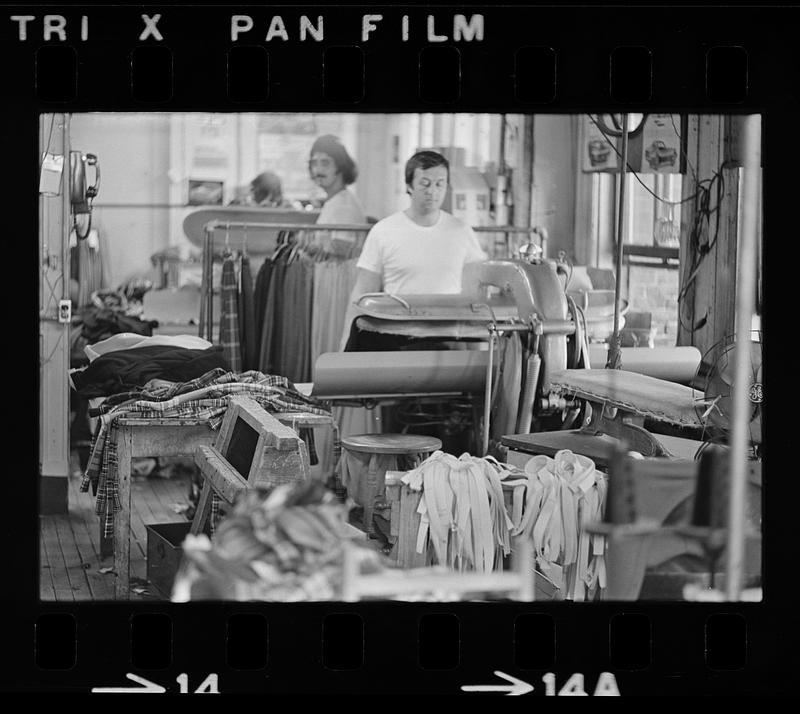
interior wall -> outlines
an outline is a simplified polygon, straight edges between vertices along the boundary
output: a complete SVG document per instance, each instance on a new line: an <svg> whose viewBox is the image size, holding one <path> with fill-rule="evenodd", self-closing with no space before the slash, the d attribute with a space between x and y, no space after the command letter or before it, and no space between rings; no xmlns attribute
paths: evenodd
<svg viewBox="0 0 800 714"><path fill-rule="evenodd" d="M150 268L150 254L169 246L169 215L165 208L169 199L169 116L165 114L72 114L71 142L74 149L96 154L101 170L101 181L98 195L94 202L93 227L99 230L109 269L108 286L112 288Z"/></svg>
<svg viewBox="0 0 800 714"><path fill-rule="evenodd" d="M543 226L548 232L548 256L555 258L559 250L564 250L571 259L575 260L576 229L575 208L576 177L575 173L577 140L574 123L570 115L536 115L534 122L534 156L531 216L533 225Z"/></svg>
<svg viewBox="0 0 800 714"><path fill-rule="evenodd" d="M188 249L180 227L187 208L182 208L183 197L176 194L176 183L183 184L175 174L175 144L181 141L170 114L97 114L73 114L72 141L76 148L98 155L102 173L100 192L95 202L94 225L101 233L108 267L108 287L115 287L129 279L151 271L150 255L175 244ZM548 253L553 257L562 249L574 260L585 262L586 232L576 220L576 205L581 196L576 175L576 131L574 117L567 115L536 115L533 125L534 155L531 217L533 225L543 225L549 232ZM380 219L407 206L402 169L406 160L417 147L427 119L432 131L440 115L370 115L348 116L349 122L339 128L342 137L359 165L359 179L353 188L370 216ZM255 115L242 115L237 127L238 157L233 159L244 183L256 169L256 151L243 151L241 145L254 141ZM485 117L482 146L472 148L472 153L490 151L481 162L497 160L499 116ZM438 127L441 135L454 122Z"/></svg>

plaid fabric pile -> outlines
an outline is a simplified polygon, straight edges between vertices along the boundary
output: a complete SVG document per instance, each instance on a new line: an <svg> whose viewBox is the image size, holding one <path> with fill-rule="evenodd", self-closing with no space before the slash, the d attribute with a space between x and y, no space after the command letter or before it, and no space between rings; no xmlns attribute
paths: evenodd
<svg viewBox="0 0 800 714"><path fill-rule="evenodd" d="M231 396L241 393L253 399L268 412L294 412L330 416L332 412L315 399L301 394L286 377L266 374L253 370L238 374L217 368L189 382L181 383L152 380L140 391L115 395L107 399L99 410L100 420L92 444L91 453L81 485L81 491L87 492L91 484L96 495L96 514L102 518L105 537L111 537L113 533L114 514L121 509L118 490L117 419L126 417L142 419L191 419L208 423L211 428L217 430L221 424ZM339 452L339 444L334 444L334 449Z"/></svg>

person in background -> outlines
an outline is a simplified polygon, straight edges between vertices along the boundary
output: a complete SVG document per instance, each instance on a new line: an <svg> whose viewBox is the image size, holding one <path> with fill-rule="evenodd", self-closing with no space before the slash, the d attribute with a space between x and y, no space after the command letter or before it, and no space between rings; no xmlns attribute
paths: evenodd
<svg viewBox="0 0 800 714"><path fill-rule="evenodd" d="M283 205L282 184L280 178L274 173L269 171L265 171L256 176L251 182L250 187L251 195L255 204L260 206L275 207Z"/></svg>
<svg viewBox="0 0 800 714"><path fill-rule="evenodd" d="M323 135L316 139L311 148L308 167L311 179L326 192L326 198L316 222L322 225L340 224L363 225L367 223L365 212L357 197L348 187L355 182L358 175L357 166L337 137L330 135ZM320 246L328 250L346 248L356 241L357 235L351 232L337 231L328 235L320 234L316 238Z"/></svg>
<svg viewBox="0 0 800 714"><path fill-rule="evenodd" d="M309 176L315 184L324 190L326 197L316 222L320 225L367 225L367 218L361 203L349 187L357 180L358 172L356 164L338 138L332 135L322 135L315 140L310 150L308 164ZM334 297L316 318L326 326L324 341L320 341L312 351L317 354L336 350L344 316L347 310L347 300L355 279L355 266L352 259L326 264L334 270L327 270L324 262L317 265L318 275L325 274L330 289L332 279L336 287ZM341 436L380 432L377 410L369 410L363 407L334 407L333 411ZM348 258L356 253L364 233L343 230L329 231L314 231L313 243L316 248L343 258ZM333 461L333 443L328 429L315 432L323 473L332 473L330 486L342 498L344 490L334 471L336 465Z"/></svg>
<svg viewBox="0 0 800 714"><path fill-rule="evenodd" d="M283 198L281 180L274 172L268 171L264 171L255 177L251 182L249 188L249 193L242 198L233 200L230 205L252 205L264 207L288 207L292 205Z"/></svg>
<svg viewBox="0 0 800 714"><path fill-rule="evenodd" d="M361 295L374 292L386 292L392 294L458 294L461 290L461 276L465 263L485 261L488 257L481 247L473 230L459 219L441 209L449 183L449 163L445 157L433 151L422 151L414 154L405 165L405 178L410 205L376 223L369 232L357 264L358 274L346 314L340 349L347 350L353 320L357 313L355 303ZM358 349L374 349L380 347L366 345Z"/></svg>

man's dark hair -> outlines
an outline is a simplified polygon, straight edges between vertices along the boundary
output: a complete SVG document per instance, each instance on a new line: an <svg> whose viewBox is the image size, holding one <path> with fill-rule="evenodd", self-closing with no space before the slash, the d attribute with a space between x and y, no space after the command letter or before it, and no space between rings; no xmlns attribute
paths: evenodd
<svg viewBox="0 0 800 714"><path fill-rule="evenodd" d="M449 184L449 161L442 155L433 151L419 151L410 157L406 163L405 168L405 178L407 186L412 186L414 174L416 169L426 170L438 166L444 166L447 171Z"/></svg>
<svg viewBox="0 0 800 714"><path fill-rule="evenodd" d="M310 151L310 157L317 152L321 152L330 156L334 161L338 170L342 175L345 185L350 185L356 181L358 173L357 166L337 137L332 135L323 135L316 139Z"/></svg>
<svg viewBox="0 0 800 714"><path fill-rule="evenodd" d="M260 174L253 179L250 184L254 199L258 204L268 198L277 203L280 203L282 196L282 187L280 178L274 172L266 171Z"/></svg>

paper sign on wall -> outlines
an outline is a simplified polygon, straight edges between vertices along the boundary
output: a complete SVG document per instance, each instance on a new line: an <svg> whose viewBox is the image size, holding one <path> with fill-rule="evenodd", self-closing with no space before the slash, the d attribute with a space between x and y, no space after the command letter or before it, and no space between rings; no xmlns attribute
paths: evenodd
<svg viewBox="0 0 800 714"><path fill-rule="evenodd" d="M678 132L680 124L680 116L668 114L649 114L647 118L641 135L642 151L641 171L649 173L680 173L680 140Z"/></svg>
<svg viewBox="0 0 800 714"><path fill-rule="evenodd" d="M583 159L582 163L584 171L589 172L616 170L618 166L618 155L615 149L615 138L605 135L596 125L588 115L583 115L583 137L581 149Z"/></svg>

